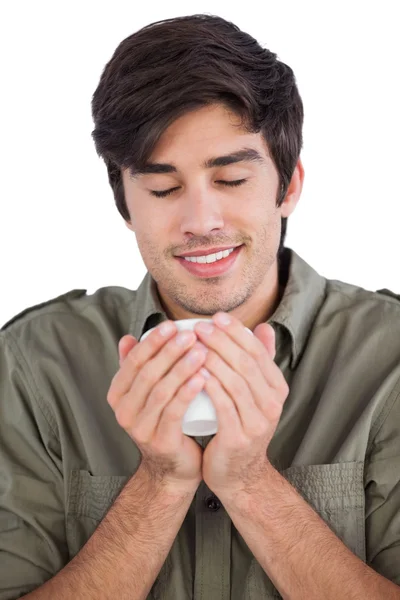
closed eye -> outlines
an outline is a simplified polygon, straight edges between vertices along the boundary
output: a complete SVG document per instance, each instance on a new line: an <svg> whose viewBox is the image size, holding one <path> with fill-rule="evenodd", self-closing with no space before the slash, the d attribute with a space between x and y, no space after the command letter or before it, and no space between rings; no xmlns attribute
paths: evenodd
<svg viewBox="0 0 400 600"><path fill-rule="evenodd" d="M175 187L167 190L157 191L153 190L151 191L151 195L161 198L161 197L165 197L169 195L174 191L178 189L179 189L179 187ZM241 180L227 181L220 180L215 183L220 183L226 186L234 187L239 186L246 182L248 180L246 179L239 179Z"/></svg>

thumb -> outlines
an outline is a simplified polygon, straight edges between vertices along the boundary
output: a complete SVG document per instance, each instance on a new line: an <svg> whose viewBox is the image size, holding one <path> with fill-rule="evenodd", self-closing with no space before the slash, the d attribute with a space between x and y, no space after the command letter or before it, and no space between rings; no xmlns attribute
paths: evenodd
<svg viewBox="0 0 400 600"><path fill-rule="evenodd" d="M129 335L125 335L120 339L118 345L119 357L119 361L120 367L125 359L127 355L133 347L135 347L138 342L135 337Z"/></svg>
<svg viewBox="0 0 400 600"><path fill-rule="evenodd" d="M266 348L273 361L276 355L275 336L275 331L271 325L263 323L258 325L254 330L254 334L263 344Z"/></svg>

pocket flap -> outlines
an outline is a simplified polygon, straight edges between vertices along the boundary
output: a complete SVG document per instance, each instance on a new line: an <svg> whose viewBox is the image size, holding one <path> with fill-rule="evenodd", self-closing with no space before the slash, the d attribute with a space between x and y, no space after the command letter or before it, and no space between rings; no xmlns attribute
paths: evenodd
<svg viewBox="0 0 400 600"><path fill-rule="evenodd" d="M128 480L128 476L102 475L92 475L89 471L81 470L75 470L71 472L70 489L68 507L68 513L77 517L84 516L89 517L100 522Z"/></svg>
<svg viewBox="0 0 400 600"><path fill-rule="evenodd" d="M363 482L364 474L364 461L359 461L339 463L301 466L292 466L281 473L304 498L318 510L334 510L350 508L363 508L365 499Z"/></svg>

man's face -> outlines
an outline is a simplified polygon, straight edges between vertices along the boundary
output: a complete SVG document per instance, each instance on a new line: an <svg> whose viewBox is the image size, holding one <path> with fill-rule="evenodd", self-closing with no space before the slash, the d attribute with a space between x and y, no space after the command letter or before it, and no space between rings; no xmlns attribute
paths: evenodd
<svg viewBox="0 0 400 600"><path fill-rule="evenodd" d="M127 225L135 233L139 249L146 267L156 282L161 301L176 318L189 318L193 316L210 316L219 311L229 312L240 307L237 312L242 313L245 306L249 307L265 296L267 289L277 285L277 255L281 231L281 218L287 216L294 210L295 202L286 202L278 209L276 205L279 177L261 134L250 134L240 127L240 118L221 105L213 105L196 110L177 119L161 136L148 162L173 165L174 171L161 173L151 172L132 176L128 168L122 171L126 201L131 220ZM222 247L229 248L240 246L238 250L219 263L199 264L197 274L188 270L185 265L194 265L176 257L198 250L206 256L210 249ZM204 166L207 160L235 153L245 148L255 150L260 157L255 160L243 160L222 166ZM166 197L156 197L153 193L173 189ZM247 180L238 186L229 186L222 182Z"/></svg>

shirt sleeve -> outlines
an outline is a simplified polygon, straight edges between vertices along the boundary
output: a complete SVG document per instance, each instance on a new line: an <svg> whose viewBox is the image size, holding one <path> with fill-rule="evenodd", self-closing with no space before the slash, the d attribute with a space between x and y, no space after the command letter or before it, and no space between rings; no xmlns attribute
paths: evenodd
<svg viewBox="0 0 400 600"><path fill-rule="evenodd" d="M400 586L400 379L391 394L387 403L379 418L378 427L375 431L369 455L366 459L365 479L366 501L366 539L367 563L375 570L388 579Z"/></svg>
<svg viewBox="0 0 400 600"><path fill-rule="evenodd" d="M48 412L35 385L29 366L9 332L0 332L0 600L9 600L17 598L39 587L58 572L68 561L68 551L65 536L64 497L62 472L56 434L50 424Z"/></svg>

